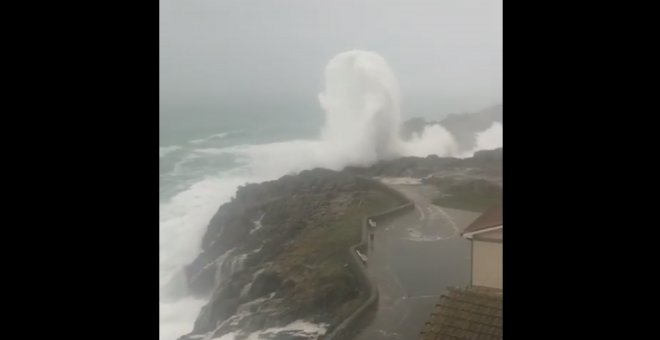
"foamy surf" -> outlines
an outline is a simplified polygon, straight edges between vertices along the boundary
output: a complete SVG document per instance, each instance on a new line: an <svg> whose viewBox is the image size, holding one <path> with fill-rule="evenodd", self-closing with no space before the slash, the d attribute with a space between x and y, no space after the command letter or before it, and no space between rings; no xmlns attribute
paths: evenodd
<svg viewBox="0 0 660 340"><path fill-rule="evenodd" d="M499 148L503 146L503 127L501 123L497 122L493 122L491 126L486 130L477 134L476 138L477 140L477 150L494 149Z"/></svg>
<svg viewBox="0 0 660 340"><path fill-rule="evenodd" d="M476 151L485 150L490 150L499 148L503 147L503 127L502 123L498 122L493 122L489 128L476 134L475 138L476 140L476 145L474 149L470 151L466 152L459 157L462 158L472 157Z"/></svg>
<svg viewBox="0 0 660 340"><path fill-rule="evenodd" d="M209 141L223 139L231 134L233 132L224 132L222 133L214 134L203 138L191 140L187 143L192 144L196 144L194 145L202 144Z"/></svg>
<svg viewBox="0 0 660 340"><path fill-rule="evenodd" d="M188 297L180 298L186 293L179 291L171 292L171 283L186 264L190 263L199 253L201 239L210 219L215 213L220 205L228 201L234 194L238 186L247 182L249 178L236 177L230 172L213 177L207 177L202 179L170 198L167 202L160 205L160 238L159 242L160 252L160 288L162 296L160 306L160 340L174 340L191 331L195 320L201 308L207 301Z"/></svg>
<svg viewBox="0 0 660 340"><path fill-rule="evenodd" d="M159 340L173 340L184 334L190 332L199 311L206 302L205 300L188 297L174 301L168 302L161 301L159 305Z"/></svg>
<svg viewBox="0 0 660 340"><path fill-rule="evenodd" d="M159 148L159 152L160 158L162 158L173 152L177 150L179 150L182 148L179 146L162 146Z"/></svg>

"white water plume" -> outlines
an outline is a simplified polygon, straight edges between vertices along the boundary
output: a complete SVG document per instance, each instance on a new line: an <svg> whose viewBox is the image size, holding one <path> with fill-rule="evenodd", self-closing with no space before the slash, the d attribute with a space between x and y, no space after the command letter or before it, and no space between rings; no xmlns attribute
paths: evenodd
<svg viewBox="0 0 660 340"><path fill-rule="evenodd" d="M322 139L335 157L343 157L347 163L369 164L378 160L398 156L401 150L398 132L400 123L399 92L397 80L385 59L376 53L363 51L348 51L335 56L328 64L325 71L325 91L319 95L320 103L326 114L326 120L322 132Z"/></svg>
<svg viewBox="0 0 660 340"><path fill-rule="evenodd" d="M498 122L493 122L493 124L486 130L477 134L476 138L477 150L483 150L494 149L499 148L503 146L503 125Z"/></svg>

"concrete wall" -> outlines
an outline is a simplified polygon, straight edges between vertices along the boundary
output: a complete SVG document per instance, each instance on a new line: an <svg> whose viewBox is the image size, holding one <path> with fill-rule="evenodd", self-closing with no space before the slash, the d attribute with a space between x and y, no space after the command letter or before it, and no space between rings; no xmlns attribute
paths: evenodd
<svg viewBox="0 0 660 340"><path fill-rule="evenodd" d="M488 242L473 240L472 247L472 285L477 286L483 286L502 289L503 262L502 247L502 242Z"/></svg>

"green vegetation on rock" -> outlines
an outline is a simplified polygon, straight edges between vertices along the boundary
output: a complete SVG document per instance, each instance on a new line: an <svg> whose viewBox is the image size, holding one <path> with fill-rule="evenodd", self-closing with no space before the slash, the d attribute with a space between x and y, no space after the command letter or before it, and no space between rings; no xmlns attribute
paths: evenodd
<svg viewBox="0 0 660 340"><path fill-rule="evenodd" d="M372 189L365 192L361 192L336 220L321 228L310 228L303 231L274 261L276 270L284 276L293 278L296 284L289 297L295 301L294 306L311 309L299 314L312 315L321 311L334 311L332 315L327 315L333 323L340 321L357 307L365 297L362 292L354 273L347 265L348 261L352 261L347 251L350 246L360 242L361 238L363 220L365 216L389 209L400 203L388 193Z"/></svg>
<svg viewBox="0 0 660 340"><path fill-rule="evenodd" d="M491 205L502 202L502 187L497 183L484 179L446 176L441 178L432 177L424 181L427 183L432 184L442 193L438 197L433 200L434 204L445 207L466 210L481 212L486 211Z"/></svg>

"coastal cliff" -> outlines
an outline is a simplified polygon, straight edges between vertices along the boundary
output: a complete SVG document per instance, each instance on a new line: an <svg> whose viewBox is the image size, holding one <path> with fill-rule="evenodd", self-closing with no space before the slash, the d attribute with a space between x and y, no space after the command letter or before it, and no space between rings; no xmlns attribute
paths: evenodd
<svg viewBox="0 0 660 340"><path fill-rule="evenodd" d="M377 181L367 178L388 177L414 177L438 187L440 194L435 203L460 209L477 210L501 198L502 178L502 148L495 150L477 152L474 157L463 159L430 156L425 158L409 157L380 162L368 168L349 167L340 172L321 169L310 170L263 183L241 186L231 201L221 206L210 222L202 240L202 249L196 259L184 269L189 294L208 299L197 318L192 332L179 339L184 340L201 339L205 336L218 337L228 333L236 334L236 339L246 338L252 332L282 327L301 320L331 329L353 312L367 297L349 263L348 248L361 240L361 222L365 216L387 210L402 203L401 198L394 195ZM309 334L279 332L274 339L309 339Z"/></svg>

